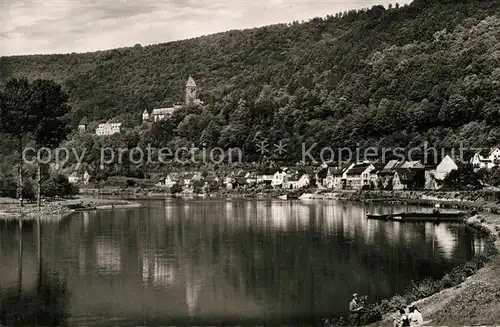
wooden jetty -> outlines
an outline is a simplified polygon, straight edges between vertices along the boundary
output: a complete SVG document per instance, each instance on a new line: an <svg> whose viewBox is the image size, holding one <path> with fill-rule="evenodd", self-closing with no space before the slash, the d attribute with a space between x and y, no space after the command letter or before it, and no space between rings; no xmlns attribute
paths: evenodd
<svg viewBox="0 0 500 327"><path fill-rule="evenodd" d="M467 217L467 212L460 211L454 212L447 212L435 211L433 212L408 212L392 214L367 214L367 219L372 219L388 221L399 221L422 222L460 222Z"/></svg>

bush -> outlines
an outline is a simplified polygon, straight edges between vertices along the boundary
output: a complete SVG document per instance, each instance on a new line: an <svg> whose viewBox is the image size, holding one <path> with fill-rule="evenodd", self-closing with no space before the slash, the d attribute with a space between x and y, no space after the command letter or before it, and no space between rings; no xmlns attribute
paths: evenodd
<svg viewBox="0 0 500 327"><path fill-rule="evenodd" d="M44 180L41 185L41 193L43 196L50 197L60 196L61 197L72 196L78 194L78 188L69 182L67 177L65 175L57 174L58 175L51 176L48 180Z"/></svg>
<svg viewBox="0 0 500 327"><path fill-rule="evenodd" d="M0 176L0 196L5 197L15 198L17 197L16 192L17 194L17 184L15 179L12 175L8 175L6 176Z"/></svg>
<svg viewBox="0 0 500 327"><path fill-rule="evenodd" d="M173 185L170 188L170 192L175 194L178 193L182 192L183 190L182 186L177 183Z"/></svg>

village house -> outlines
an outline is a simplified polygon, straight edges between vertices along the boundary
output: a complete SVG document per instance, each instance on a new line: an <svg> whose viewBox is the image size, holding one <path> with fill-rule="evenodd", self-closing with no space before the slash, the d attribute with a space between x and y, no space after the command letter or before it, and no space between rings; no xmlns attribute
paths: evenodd
<svg viewBox="0 0 500 327"><path fill-rule="evenodd" d="M496 166L500 165L500 148L494 148L492 149L482 149L476 152L471 160L472 165L477 169L491 169Z"/></svg>
<svg viewBox="0 0 500 327"><path fill-rule="evenodd" d="M455 160L453 159L448 155L446 155L436 167L436 171L435 178L440 181L444 180L447 175L453 170L459 169L458 168L458 166Z"/></svg>
<svg viewBox="0 0 500 327"><path fill-rule="evenodd" d="M382 189L387 189L392 186L394 175L396 171L396 169L400 168L403 164L404 162L400 160L394 159L393 160L389 160L385 166L377 172L377 188Z"/></svg>
<svg viewBox="0 0 500 327"><path fill-rule="evenodd" d="M323 181L323 184L326 188L331 189L338 190L342 189L342 183L343 175L345 171L349 166L344 165L340 167L329 167L328 170L327 175Z"/></svg>
<svg viewBox="0 0 500 327"><path fill-rule="evenodd" d="M441 158L431 158L425 162L425 189L436 190L440 188L443 180L451 171L458 168L456 161L452 159L450 155L446 155Z"/></svg>
<svg viewBox="0 0 500 327"><path fill-rule="evenodd" d="M249 185L253 185L257 184L257 175L254 173L248 173L246 177L246 184Z"/></svg>
<svg viewBox="0 0 500 327"><path fill-rule="evenodd" d="M182 183L185 188L191 188L194 180L193 179L195 176L195 174L191 173L185 173L182 177Z"/></svg>
<svg viewBox="0 0 500 327"><path fill-rule="evenodd" d="M83 175L83 183L84 185L88 185L90 181L91 176L87 170L86 169Z"/></svg>
<svg viewBox="0 0 500 327"><path fill-rule="evenodd" d="M286 189L298 189L309 186L310 182L310 178L308 174L293 174L293 175L286 178L283 184L283 188Z"/></svg>
<svg viewBox="0 0 500 327"><path fill-rule="evenodd" d="M425 186L425 168L414 168L416 169L408 168L396 168L392 182L393 190L408 190L423 189Z"/></svg>
<svg viewBox="0 0 500 327"><path fill-rule="evenodd" d="M280 170L277 168L266 168L258 174L256 176L257 184L271 185L273 180L274 174Z"/></svg>
<svg viewBox="0 0 500 327"><path fill-rule="evenodd" d="M142 115L142 120L144 121L148 121L150 117L149 113L147 109L145 109Z"/></svg>
<svg viewBox="0 0 500 327"><path fill-rule="evenodd" d="M419 161L406 161L402 163L398 168L416 169L423 169L425 168L423 164Z"/></svg>
<svg viewBox="0 0 500 327"><path fill-rule="evenodd" d="M204 182L205 188L207 188L212 184L217 184L219 181L220 180L219 177L213 174L209 174L204 178Z"/></svg>
<svg viewBox="0 0 500 327"><path fill-rule="evenodd" d="M271 186L275 188L281 188L284 182L285 176L286 178L286 174L285 172L280 170L281 171L278 171L274 174L272 179Z"/></svg>
<svg viewBox="0 0 500 327"><path fill-rule="evenodd" d="M99 124L96 130L96 135L103 136L108 136L120 133L122 123L102 123L104 124Z"/></svg>
<svg viewBox="0 0 500 327"><path fill-rule="evenodd" d="M235 180L233 176L231 175L229 175L224 178L223 183L224 184L226 189L228 190L232 190L234 188L234 184Z"/></svg>
<svg viewBox="0 0 500 327"><path fill-rule="evenodd" d="M174 173L170 173L166 176L165 180L164 185L169 188L170 188L174 185L178 183L179 183L179 178L178 174Z"/></svg>
<svg viewBox="0 0 500 327"><path fill-rule="evenodd" d="M78 126L78 131L81 133L85 133L87 131L88 121L86 117L83 117Z"/></svg>
<svg viewBox="0 0 500 327"><path fill-rule="evenodd" d="M73 172L72 174L68 176L68 179L69 183L73 184L77 184L81 183L82 179L80 175L76 172Z"/></svg>
<svg viewBox="0 0 500 327"><path fill-rule="evenodd" d="M375 188L375 184L377 176L374 171L376 167L371 163L365 162L351 165L343 174L343 186L345 185L344 189L357 189L359 190L365 188Z"/></svg>

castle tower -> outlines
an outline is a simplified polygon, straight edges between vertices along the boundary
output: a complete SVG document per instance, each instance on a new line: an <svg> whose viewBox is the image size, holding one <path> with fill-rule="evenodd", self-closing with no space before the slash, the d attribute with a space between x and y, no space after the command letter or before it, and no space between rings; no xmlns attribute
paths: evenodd
<svg viewBox="0 0 500 327"><path fill-rule="evenodd" d="M188 105L194 103L197 98L196 91L197 93L197 88L196 84L194 80L190 75L189 77L185 87L185 101L186 105Z"/></svg>

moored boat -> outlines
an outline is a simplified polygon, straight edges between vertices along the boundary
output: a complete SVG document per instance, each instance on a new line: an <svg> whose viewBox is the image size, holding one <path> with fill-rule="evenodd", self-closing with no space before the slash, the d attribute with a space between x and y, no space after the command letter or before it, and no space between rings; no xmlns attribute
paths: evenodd
<svg viewBox="0 0 500 327"><path fill-rule="evenodd" d="M367 213L367 219L386 220L409 221L428 221L437 222L441 221L454 222L458 222L462 220L468 213L459 211L455 212L443 212L435 211L433 212L411 212L392 214L371 214Z"/></svg>

